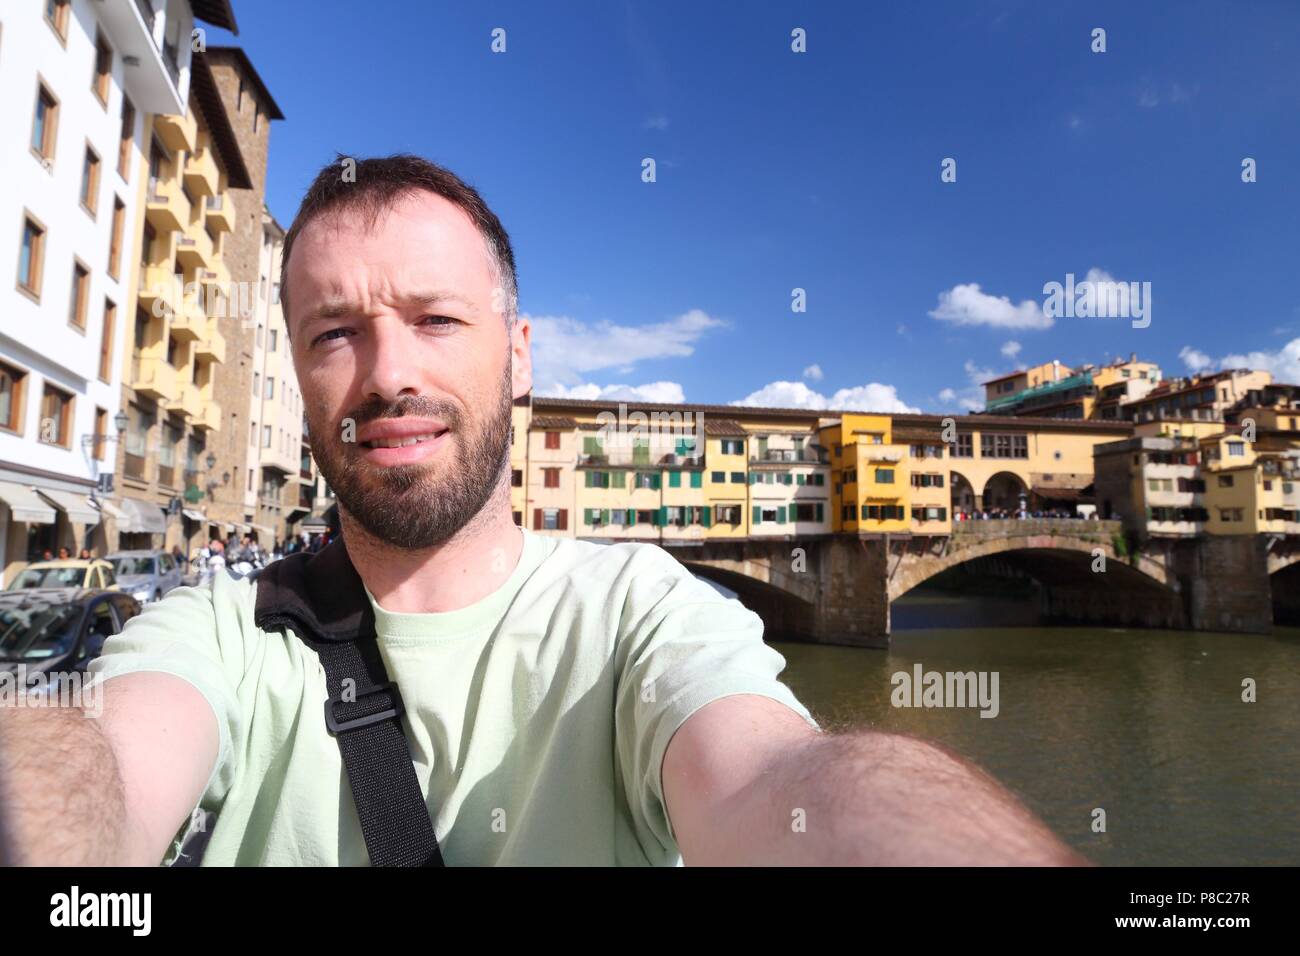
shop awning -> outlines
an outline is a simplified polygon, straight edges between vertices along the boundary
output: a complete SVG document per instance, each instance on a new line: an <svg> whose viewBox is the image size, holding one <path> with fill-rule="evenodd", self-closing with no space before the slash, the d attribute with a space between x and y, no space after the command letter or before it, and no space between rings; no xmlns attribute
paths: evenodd
<svg viewBox="0 0 1300 956"><path fill-rule="evenodd" d="M103 516L110 517L120 522L127 517L126 513L110 502L105 500L100 499L96 502Z"/></svg>
<svg viewBox="0 0 1300 956"><path fill-rule="evenodd" d="M83 524L96 525L100 522L101 518L100 512L93 507L86 496L55 489L37 488L38 493L49 502L67 514L69 521Z"/></svg>
<svg viewBox="0 0 1300 956"><path fill-rule="evenodd" d="M123 498L122 503L126 516L123 524L119 526L119 532L130 533L166 533L166 515L159 505L130 498Z"/></svg>
<svg viewBox="0 0 1300 956"><path fill-rule="evenodd" d="M304 520L301 525L301 530L309 532L323 532L328 530L328 524L322 517L314 516Z"/></svg>
<svg viewBox="0 0 1300 956"><path fill-rule="evenodd" d="M29 487L9 482L0 481L0 498L10 507L12 521L47 524L55 522L55 511Z"/></svg>
<svg viewBox="0 0 1300 956"><path fill-rule="evenodd" d="M190 509L182 509L182 513L185 518L200 523L207 523L207 518L202 512Z"/></svg>

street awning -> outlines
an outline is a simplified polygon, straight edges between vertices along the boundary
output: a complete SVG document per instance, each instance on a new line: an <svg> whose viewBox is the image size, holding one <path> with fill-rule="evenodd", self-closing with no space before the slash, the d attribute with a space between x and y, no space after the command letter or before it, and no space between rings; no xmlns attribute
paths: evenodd
<svg viewBox="0 0 1300 956"><path fill-rule="evenodd" d="M97 525L101 519L100 512L93 507L86 496L55 489L37 488L38 493L50 503L66 513L69 521L90 525Z"/></svg>
<svg viewBox="0 0 1300 956"><path fill-rule="evenodd" d="M122 503L126 516L124 525L119 527L119 532L130 533L166 533L166 515L159 505L131 498L123 498Z"/></svg>
<svg viewBox="0 0 1300 956"><path fill-rule="evenodd" d="M10 482L0 481L0 497L10 508L12 521L43 524L55 522L55 511L29 487Z"/></svg>
<svg viewBox="0 0 1300 956"><path fill-rule="evenodd" d="M200 523L207 523L207 518L202 512L190 509L182 509L182 513L185 518Z"/></svg>
<svg viewBox="0 0 1300 956"><path fill-rule="evenodd" d="M309 517L302 522L301 527L302 531L315 532L323 532L328 530L328 524L324 519L317 516L318 517Z"/></svg>
<svg viewBox="0 0 1300 956"><path fill-rule="evenodd" d="M114 519L120 521L127 518L127 514L109 501L100 499L97 503L103 515Z"/></svg>

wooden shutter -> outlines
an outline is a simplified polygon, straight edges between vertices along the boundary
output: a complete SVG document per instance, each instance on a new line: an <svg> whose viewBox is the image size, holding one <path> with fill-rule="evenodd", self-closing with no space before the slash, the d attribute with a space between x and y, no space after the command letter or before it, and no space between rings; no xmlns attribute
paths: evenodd
<svg viewBox="0 0 1300 956"><path fill-rule="evenodd" d="M681 488L681 471L669 471L669 487L674 488Z"/></svg>
<svg viewBox="0 0 1300 956"><path fill-rule="evenodd" d="M786 523L786 507L783 505L777 507L777 523L782 524Z"/></svg>
<svg viewBox="0 0 1300 956"><path fill-rule="evenodd" d="M705 506L701 509L701 522L704 528L709 528L711 525L711 510L709 506Z"/></svg>
<svg viewBox="0 0 1300 956"><path fill-rule="evenodd" d="M690 487L698 489L702 487L702 472L696 471L691 472Z"/></svg>
<svg viewBox="0 0 1300 956"><path fill-rule="evenodd" d="M757 505L753 505L753 515L752 522L754 525L758 525L762 523L761 510L761 506Z"/></svg>
<svg viewBox="0 0 1300 956"><path fill-rule="evenodd" d="M815 519L818 523L823 521L823 504L817 503L815 506Z"/></svg>
<svg viewBox="0 0 1300 956"><path fill-rule="evenodd" d="M557 530L567 530L567 509L560 509L558 513Z"/></svg>
<svg viewBox="0 0 1300 956"><path fill-rule="evenodd" d="M609 521L609 509L600 509L600 516L602 525L608 525Z"/></svg>
<svg viewBox="0 0 1300 956"><path fill-rule="evenodd" d="M534 529L538 530L543 528L543 513L541 508L534 508Z"/></svg>

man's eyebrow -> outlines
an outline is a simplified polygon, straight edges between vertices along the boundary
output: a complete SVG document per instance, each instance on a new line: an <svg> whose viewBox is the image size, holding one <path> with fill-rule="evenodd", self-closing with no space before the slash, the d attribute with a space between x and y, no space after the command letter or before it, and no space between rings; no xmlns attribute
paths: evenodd
<svg viewBox="0 0 1300 956"><path fill-rule="evenodd" d="M418 290L402 295L398 300L399 305L408 307L413 305L432 306L454 301L464 306L471 312L477 315L481 311L477 305L465 297L451 290L436 289L434 290ZM306 316L305 322L336 319L356 314L362 310L360 304L354 301L336 297L326 299Z"/></svg>

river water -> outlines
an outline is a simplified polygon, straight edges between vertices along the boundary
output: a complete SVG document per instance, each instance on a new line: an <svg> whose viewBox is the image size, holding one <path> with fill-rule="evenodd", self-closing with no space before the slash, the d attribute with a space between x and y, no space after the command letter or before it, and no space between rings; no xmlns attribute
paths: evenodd
<svg viewBox="0 0 1300 956"><path fill-rule="evenodd" d="M1097 863L1108 865L1300 865L1300 629L1279 629L1270 636L1032 625L959 626L987 609L970 598L915 592L896 603L893 643L889 651L773 642L789 665L781 677L827 729L867 728L904 731L936 739L983 766L1019 796L1067 842ZM998 716L982 719L978 708L893 707L891 675L913 671L918 662L925 671L998 671ZM1244 678L1255 681L1256 702L1242 701ZM1105 810L1105 832L1093 832L1096 808Z"/></svg>

